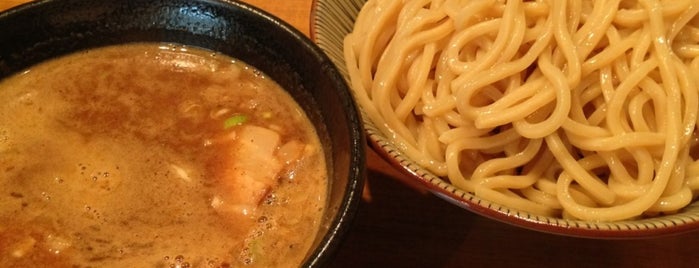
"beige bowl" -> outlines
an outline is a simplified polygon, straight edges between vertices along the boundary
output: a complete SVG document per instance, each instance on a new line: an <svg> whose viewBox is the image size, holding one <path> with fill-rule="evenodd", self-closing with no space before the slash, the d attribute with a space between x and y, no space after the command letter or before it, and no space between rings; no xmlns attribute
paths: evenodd
<svg viewBox="0 0 699 268"><path fill-rule="evenodd" d="M595 222L565 219L541 216L503 206L477 197L471 193L460 190L444 179L437 176L410 159L391 143L384 134L380 132L368 116L363 116L364 124L369 143L378 153L395 167L402 171L412 180L423 186L432 193L449 202L477 214L516 226L543 232L577 237L598 238L640 238L683 233L699 229L699 202L694 202L677 214L636 220L630 220L614 222ZM326 53L338 67L343 75L348 79L343 55L342 43L345 35L351 31L356 16L366 0L314 0L311 19L311 37Z"/></svg>

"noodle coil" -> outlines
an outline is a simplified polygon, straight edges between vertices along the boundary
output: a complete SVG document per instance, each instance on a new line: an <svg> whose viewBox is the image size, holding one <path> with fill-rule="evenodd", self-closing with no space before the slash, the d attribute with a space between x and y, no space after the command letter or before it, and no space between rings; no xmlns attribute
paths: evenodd
<svg viewBox="0 0 699 268"><path fill-rule="evenodd" d="M586 1L424 0L369 0L358 14L353 30L344 40L344 56L352 89L361 107L382 133L415 162L463 190L490 201L539 215L595 221L615 221L677 212L694 200L699 192L699 132L697 128L699 101L699 1L619 0Z"/></svg>

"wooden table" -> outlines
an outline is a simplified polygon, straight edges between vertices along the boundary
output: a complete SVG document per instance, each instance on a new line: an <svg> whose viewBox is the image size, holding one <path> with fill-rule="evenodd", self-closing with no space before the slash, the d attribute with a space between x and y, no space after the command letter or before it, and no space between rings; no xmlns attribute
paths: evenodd
<svg viewBox="0 0 699 268"><path fill-rule="evenodd" d="M622 240L595 240L557 236L523 229L490 220L456 207L430 194L405 185L402 175L368 149L368 158L367 194L362 202L353 226L331 263L333 267L536 267L558 266L563 267L692 267L699 265L699 232L652 239ZM268 11L293 25L308 35L311 0L245 0L250 3ZM0 0L0 10L6 9L30 0Z"/></svg>

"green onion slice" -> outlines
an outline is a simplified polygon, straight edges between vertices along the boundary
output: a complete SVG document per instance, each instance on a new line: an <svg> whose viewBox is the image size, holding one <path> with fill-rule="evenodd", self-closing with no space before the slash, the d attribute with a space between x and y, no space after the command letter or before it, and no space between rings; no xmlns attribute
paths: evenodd
<svg viewBox="0 0 699 268"><path fill-rule="evenodd" d="M228 129L234 126L238 126L241 125L247 121L247 116L240 114L235 114L228 118L224 121L224 129Z"/></svg>

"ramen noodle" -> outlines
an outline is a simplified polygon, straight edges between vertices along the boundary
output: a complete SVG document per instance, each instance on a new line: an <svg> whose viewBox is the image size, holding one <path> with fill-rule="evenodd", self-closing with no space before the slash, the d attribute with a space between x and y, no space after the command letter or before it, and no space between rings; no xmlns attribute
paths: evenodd
<svg viewBox="0 0 699 268"><path fill-rule="evenodd" d="M344 55L352 88L364 112L382 133L407 156L436 175L446 178L454 185L483 199L539 215L597 221L614 221L677 212L692 202L699 187L699 161L697 126L699 58L699 1L589 1L407 0L399 1L369 0L358 14L353 30L344 40Z"/></svg>
<svg viewBox="0 0 699 268"><path fill-rule="evenodd" d="M137 43L99 48L76 53L37 65L0 83L0 230L0 267L296 267L303 261L318 232L328 190L325 157L314 127L292 97L264 73L236 59L197 48L170 44Z"/></svg>

